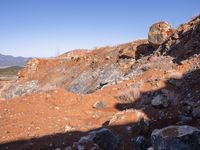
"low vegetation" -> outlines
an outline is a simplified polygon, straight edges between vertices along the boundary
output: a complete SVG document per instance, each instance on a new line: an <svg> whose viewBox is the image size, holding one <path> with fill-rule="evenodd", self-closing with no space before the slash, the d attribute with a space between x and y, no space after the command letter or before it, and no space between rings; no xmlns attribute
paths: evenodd
<svg viewBox="0 0 200 150"><path fill-rule="evenodd" d="M0 76L12 76L17 75L18 71L22 69L24 67L15 66L11 66L13 67L1 68L0 71Z"/></svg>

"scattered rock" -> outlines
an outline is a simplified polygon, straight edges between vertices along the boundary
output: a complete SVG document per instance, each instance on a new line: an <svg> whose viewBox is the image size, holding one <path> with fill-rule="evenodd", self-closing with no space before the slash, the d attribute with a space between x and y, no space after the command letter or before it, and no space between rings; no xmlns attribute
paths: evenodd
<svg viewBox="0 0 200 150"><path fill-rule="evenodd" d="M64 131L65 129L65 133L66 132L74 131L76 129L74 127L67 125L66 124Z"/></svg>
<svg viewBox="0 0 200 150"><path fill-rule="evenodd" d="M152 132L151 139L153 147L157 150L199 150L200 144L200 130L191 126L183 125L185 126L169 126L159 130L157 129Z"/></svg>
<svg viewBox="0 0 200 150"><path fill-rule="evenodd" d="M182 124L187 124L191 122L192 121L192 117L183 115L179 115L179 117L178 117Z"/></svg>
<svg viewBox="0 0 200 150"><path fill-rule="evenodd" d="M152 147L150 147L146 150L154 150L154 148Z"/></svg>
<svg viewBox="0 0 200 150"><path fill-rule="evenodd" d="M153 98L151 103L152 105L153 106L157 108L165 108L169 106L169 102L167 98L165 96L161 95L157 95L157 96Z"/></svg>
<svg viewBox="0 0 200 150"><path fill-rule="evenodd" d="M95 146L96 150L102 149L109 150L115 150L119 148L120 148L121 140L119 136L114 134L113 132L106 128L103 128L97 131L93 131L91 132L87 135L83 137L82 136L78 142L78 145L90 145L88 144L92 145L96 144L98 146Z"/></svg>
<svg viewBox="0 0 200 150"><path fill-rule="evenodd" d="M94 139L93 140L95 144L96 142L97 146L98 144L100 148L107 150L115 150L119 148L120 146L121 141L119 137L120 136L117 136L109 130L105 128L102 129L96 132Z"/></svg>
<svg viewBox="0 0 200 150"><path fill-rule="evenodd" d="M71 150L73 149L69 146L68 146L64 149L67 150Z"/></svg>
<svg viewBox="0 0 200 150"><path fill-rule="evenodd" d="M148 149L151 145L149 141L143 136L139 136L136 138L135 145L135 150L147 150L147 147Z"/></svg>
<svg viewBox="0 0 200 150"><path fill-rule="evenodd" d="M132 130L132 131L133 136L143 135L148 134L150 125L150 121L146 120L143 119L145 118L141 118L137 123L133 125Z"/></svg>
<svg viewBox="0 0 200 150"><path fill-rule="evenodd" d="M199 106L195 108L194 108L192 112L193 117L200 118L200 106Z"/></svg>
<svg viewBox="0 0 200 150"><path fill-rule="evenodd" d="M182 105L182 111L186 114L191 114L193 109L191 103L185 102L183 102Z"/></svg>
<svg viewBox="0 0 200 150"><path fill-rule="evenodd" d="M102 109L106 107L106 104L105 103L101 101L97 101L93 106L93 108L100 109Z"/></svg>

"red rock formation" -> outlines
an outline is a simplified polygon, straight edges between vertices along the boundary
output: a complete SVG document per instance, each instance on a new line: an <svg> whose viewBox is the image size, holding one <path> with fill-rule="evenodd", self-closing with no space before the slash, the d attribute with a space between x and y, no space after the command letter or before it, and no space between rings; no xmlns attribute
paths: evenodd
<svg viewBox="0 0 200 150"><path fill-rule="evenodd" d="M45 59L35 59L29 62L26 68L19 73L19 78L3 91L3 96L11 99L6 101L0 100L0 149L44 149L69 148L76 149L84 146L88 149L96 146L96 148L104 148L104 140L107 139L106 134L111 142L114 139L119 141L110 143L109 146L113 144L115 148L124 149L134 149L134 143L142 143L137 139L145 139L139 137L143 136L149 138L153 130L162 128L174 124L180 125L185 124L194 126L200 128L198 119L199 115L200 101L200 96L199 92L200 86L200 74L199 23L200 21L199 16L189 22L181 26L157 49L151 47L147 40L141 40L121 45L110 47L99 48L90 52L71 52L65 57L61 57ZM167 103L167 107L155 107L155 97L158 104L162 104L161 98L165 99ZM99 128L103 127L110 130L99 135ZM103 107L95 107L100 101ZM181 47L184 53L181 53Z"/></svg>

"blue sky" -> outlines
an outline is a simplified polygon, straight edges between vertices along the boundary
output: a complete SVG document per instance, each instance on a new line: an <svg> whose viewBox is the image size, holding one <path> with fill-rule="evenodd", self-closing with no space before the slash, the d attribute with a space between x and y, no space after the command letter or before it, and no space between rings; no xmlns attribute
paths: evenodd
<svg viewBox="0 0 200 150"><path fill-rule="evenodd" d="M93 48L97 46L115 45L116 44L124 43L138 39L147 37L148 29L151 24L162 20L169 21L173 27L177 27L178 25L187 21L196 15L200 13L200 0L169 0L165 1L157 0L0 0L0 53L18 56L49 57L74 49L83 48Z"/></svg>

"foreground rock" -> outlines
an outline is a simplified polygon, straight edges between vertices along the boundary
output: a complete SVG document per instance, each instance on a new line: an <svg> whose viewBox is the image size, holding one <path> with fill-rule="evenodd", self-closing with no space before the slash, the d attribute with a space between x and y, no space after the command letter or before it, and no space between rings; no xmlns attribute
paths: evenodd
<svg viewBox="0 0 200 150"><path fill-rule="evenodd" d="M171 26L168 22L159 22L154 24L150 27L150 29L148 35L148 40L150 44L154 47L158 47L159 45L163 44L163 43L173 32L173 30Z"/></svg>
<svg viewBox="0 0 200 150"><path fill-rule="evenodd" d="M151 103L152 105L153 106L157 108L165 108L169 106L169 103L166 97L162 95L157 95L157 96L153 98Z"/></svg>
<svg viewBox="0 0 200 150"><path fill-rule="evenodd" d="M154 130L151 136L152 144L155 150L199 150L200 144L200 130L191 126L185 125L183 126L171 126L158 130Z"/></svg>
<svg viewBox="0 0 200 150"><path fill-rule="evenodd" d="M120 149L120 145L121 141L119 137L119 136L116 135L108 129L107 128L103 128L97 131L90 132L87 136L81 138L78 143L79 147L81 146L85 148L85 145L88 145L88 143L92 143L97 145L100 148L104 150L104 149L107 150L115 150ZM92 147L93 149L93 146Z"/></svg>
<svg viewBox="0 0 200 150"><path fill-rule="evenodd" d="M148 140L143 136L138 136L140 137L137 137L135 144L135 149L138 150L146 150L151 146Z"/></svg>

